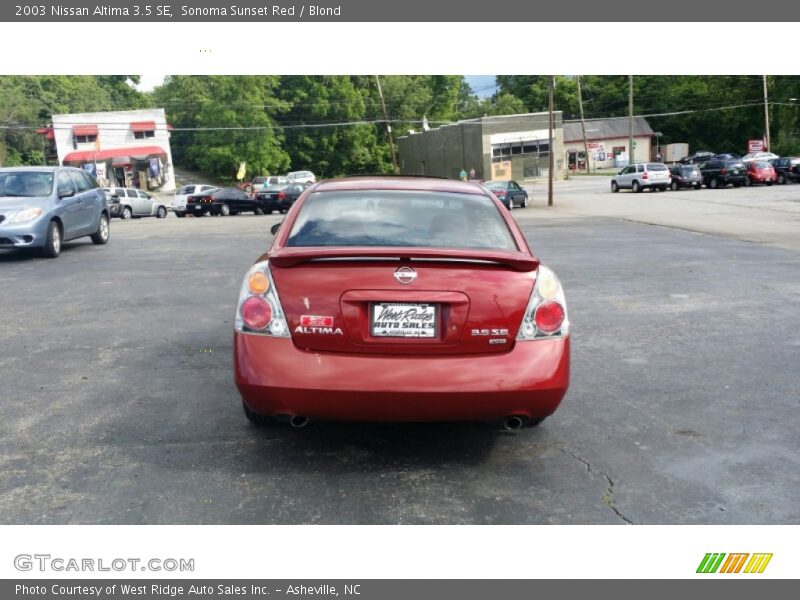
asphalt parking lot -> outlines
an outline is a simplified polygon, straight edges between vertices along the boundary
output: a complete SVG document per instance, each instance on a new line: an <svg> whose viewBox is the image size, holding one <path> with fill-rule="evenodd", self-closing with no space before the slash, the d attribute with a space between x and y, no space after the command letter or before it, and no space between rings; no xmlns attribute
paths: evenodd
<svg viewBox="0 0 800 600"><path fill-rule="evenodd" d="M109 245L96 248L88 239L67 243L57 261L0 251L0 522L7 524L271 523L576 524L674 523L697 524L786 524L800 521L800 473L798 423L800 344L800 252L795 249L598 214L552 213L536 208L514 211L537 254L559 274L567 292L573 336L572 385L560 410L538 428L511 432L476 423L394 425L317 422L300 431L285 427L256 430L243 418L231 371L232 313L244 271L272 240L268 229L280 216L114 221ZM776 227L786 225L786 216L776 215Z"/></svg>

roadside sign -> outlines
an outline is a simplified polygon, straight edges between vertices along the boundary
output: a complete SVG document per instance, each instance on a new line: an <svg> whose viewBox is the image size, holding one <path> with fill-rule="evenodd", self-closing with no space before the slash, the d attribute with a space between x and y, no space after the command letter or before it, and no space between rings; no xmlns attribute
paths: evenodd
<svg viewBox="0 0 800 600"><path fill-rule="evenodd" d="M765 143L765 139L749 139L748 142L748 153L762 152L766 151Z"/></svg>

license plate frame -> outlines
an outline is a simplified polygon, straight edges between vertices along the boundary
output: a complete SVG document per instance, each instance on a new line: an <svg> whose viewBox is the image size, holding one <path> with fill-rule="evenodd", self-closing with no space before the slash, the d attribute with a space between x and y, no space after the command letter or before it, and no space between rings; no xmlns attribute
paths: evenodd
<svg viewBox="0 0 800 600"><path fill-rule="evenodd" d="M437 303L421 302L374 302L369 304L369 330L372 337L382 339L394 339L433 340L438 339L439 333L440 308ZM407 311L416 311L420 314L420 318L413 318L415 313L410 313ZM394 311L394 315L383 312L388 309Z"/></svg>

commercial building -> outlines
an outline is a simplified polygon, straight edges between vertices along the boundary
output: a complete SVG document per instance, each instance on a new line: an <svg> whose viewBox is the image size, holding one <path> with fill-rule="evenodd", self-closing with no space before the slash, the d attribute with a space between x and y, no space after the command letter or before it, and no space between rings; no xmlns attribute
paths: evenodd
<svg viewBox="0 0 800 600"><path fill-rule="evenodd" d="M468 172L475 170L475 179L514 179L520 181L547 177L549 170L549 112L495 116L465 120L401 137L398 141L400 173L406 175L423 175L458 178L462 170ZM557 110L554 114L554 138L555 178L562 178L566 167L566 156L563 151L564 137L561 112Z"/></svg>
<svg viewBox="0 0 800 600"><path fill-rule="evenodd" d="M589 170L613 168L627 164L631 158L629 144L630 123L628 117L607 119L588 119L585 123L589 154ZM565 158L569 170L585 170L584 138L580 122L564 123L564 142ZM652 140L655 134L644 117L633 117L633 161L649 161L655 159Z"/></svg>
<svg viewBox="0 0 800 600"><path fill-rule="evenodd" d="M104 187L136 187L167 192L174 191L175 182L170 143L170 129L163 109L144 109L127 111L85 113L52 115L52 126L38 131L54 144L59 164L77 166L91 172Z"/></svg>

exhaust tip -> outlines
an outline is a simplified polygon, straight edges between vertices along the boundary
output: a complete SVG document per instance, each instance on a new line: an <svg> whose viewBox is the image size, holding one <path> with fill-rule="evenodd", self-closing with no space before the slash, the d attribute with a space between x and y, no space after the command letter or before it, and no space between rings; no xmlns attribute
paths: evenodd
<svg viewBox="0 0 800 600"><path fill-rule="evenodd" d="M290 425L295 428L302 428L308 425L309 421L308 417L297 415L292 415L289 420Z"/></svg>
<svg viewBox="0 0 800 600"><path fill-rule="evenodd" d="M506 417L503 421L503 426L505 430L515 431L521 429L525 425L526 419L525 417L516 415L511 415Z"/></svg>

